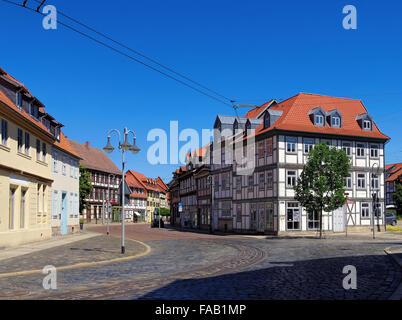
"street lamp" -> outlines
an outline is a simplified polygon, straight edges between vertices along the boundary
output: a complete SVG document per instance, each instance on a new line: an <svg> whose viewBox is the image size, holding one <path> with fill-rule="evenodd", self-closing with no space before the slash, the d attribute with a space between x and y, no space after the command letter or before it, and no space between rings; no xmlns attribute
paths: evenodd
<svg viewBox="0 0 402 320"><path fill-rule="evenodd" d="M137 154L140 150L136 144L136 137L135 133L131 130L124 128L123 137L123 141L121 138L120 132L115 129L110 130L107 137L107 145L103 149L106 153L111 153L114 151L114 147L112 146L110 141L111 137L111 133L117 133L119 140L118 139L119 144L118 148L122 151L122 186L121 190L122 208L122 232L121 253L124 254L125 252L125 243L124 239L125 237L125 196L124 192L125 180L125 152L129 150L134 154ZM133 136L133 144L128 143L128 136L131 132Z"/></svg>

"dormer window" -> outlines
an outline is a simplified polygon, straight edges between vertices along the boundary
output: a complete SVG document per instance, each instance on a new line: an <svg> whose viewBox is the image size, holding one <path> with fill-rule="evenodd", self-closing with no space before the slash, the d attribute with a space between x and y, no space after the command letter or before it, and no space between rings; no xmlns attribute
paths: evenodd
<svg viewBox="0 0 402 320"><path fill-rule="evenodd" d="M21 109L22 105L22 96L21 92L17 92L16 95L16 103L17 107Z"/></svg>
<svg viewBox="0 0 402 320"><path fill-rule="evenodd" d="M364 120L363 123L363 130L371 130L372 128L371 121L369 120Z"/></svg>
<svg viewBox="0 0 402 320"><path fill-rule="evenodd" d="M323 126L324 122L324 117L321 115L315 115L315 125L322 126Z"/></svg>
<svg viewBox="0 0 402 320"><path fill-rule="evenodd" d="M334 127L338 127L339 129L340 125L340 118L338 117L332 117L331 126Z"/></svg>

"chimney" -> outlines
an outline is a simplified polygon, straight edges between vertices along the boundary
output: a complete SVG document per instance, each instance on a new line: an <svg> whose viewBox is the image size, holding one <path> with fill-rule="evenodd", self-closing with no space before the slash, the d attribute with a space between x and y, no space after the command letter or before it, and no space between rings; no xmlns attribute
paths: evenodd
<svg viewBox="0 0 402 320"><path fill-rule="evenodd" d="M86 145L85 143L87 149L91 148L90 147L90 142L88 141L86 141Z"/></svg>

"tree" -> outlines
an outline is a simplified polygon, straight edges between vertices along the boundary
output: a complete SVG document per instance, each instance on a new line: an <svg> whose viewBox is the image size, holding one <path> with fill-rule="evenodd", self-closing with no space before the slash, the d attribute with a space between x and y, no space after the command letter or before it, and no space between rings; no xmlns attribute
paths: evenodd
<svg viewBox="0 0 402 320"><path fill-rule="evenodd" d="M345 195L345 180L349 175L349 171L351 166L349 158L343 150L339 150L335 148L330 148L325 142L315 146L310 152L306 163L294 189L295 191L295 198L302 206L306 208L307 212L319 212L320 234L320 238L322 238L322 217L323 211L328 212L333 211L342 206L346 203L347 199Z"/></svg>
<svg viewBox="0 0 402 320"><path fill-rule="evenodd" d="M400 180L396 182L396 192L392 194L393 199L396 201L397 205L397 209L398 215L402 215L402 180Z"/></svg>
<svg viewBox="0 0 402 320"><path fill-rule="evenodd" d="M79 165L80 176L79 181L79 199L80 211L81 213L84 208L86 209L87 208L87 204L86 204L84 199L87 199L91 192L92 192L93 186L91 181L91 177L90 172L87 171L85 166L81 165Z"/></svg>

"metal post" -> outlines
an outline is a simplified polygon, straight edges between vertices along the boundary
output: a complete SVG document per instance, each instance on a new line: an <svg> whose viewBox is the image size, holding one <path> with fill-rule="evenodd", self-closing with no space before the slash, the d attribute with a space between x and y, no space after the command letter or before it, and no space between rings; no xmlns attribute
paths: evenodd
<svg viewBox="0 0 402 320"><path fill-rule="evenodd" d="M123 148L122 151L122 195L122 212L121 216L122 220L122 234L121 253L124 254L125 252L125 239L124 241L125 235L125 207L124 209L125 203L124 205L125 197L125 192L124 187L125 179L124 172L125 168L124 155L125 152ZM127 134L125 128L124 136Z"/></svg>
<svg viewBox="0 0 402 320"><path fill-rule="evenodd" d="M160 211L160 207L158 207L158 211L159 211L158 215L159 221L159 230L161 226L160 224L161 220Z"/></svg>
<svg viewBox="0 0 402 320"><path fill-rule="evenodd" d="M212 234L214 232L213 223L213 219L214 201L214 180L212 179L212 175L210 175L211 191L211 204L210 221L210 233Z"/></svg>
<svg viewBox="0 0 402 320"><path fill-rule="evenodd" d="M103 202L102 211L102 223L104 226L105 218L105 208L106 210L105 201L105 191L103 188L102 197Z"/></svg>

